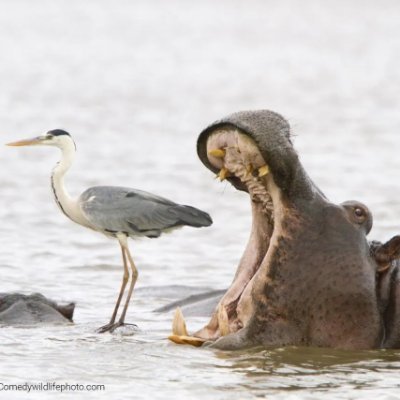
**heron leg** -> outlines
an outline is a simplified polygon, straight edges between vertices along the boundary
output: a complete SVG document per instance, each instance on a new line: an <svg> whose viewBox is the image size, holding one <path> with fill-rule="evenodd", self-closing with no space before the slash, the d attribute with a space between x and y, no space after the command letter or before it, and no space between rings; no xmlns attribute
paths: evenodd
<svg viewBox="0 0 400 400"><path fill-rule="evenodd" d="M125 317L134 288L138 277L138 271L133 260L128 247L127 242L125 248L127 258L128 258L131 269L132 274L131 277L131 281L128 293L123 310L118 323L119 326L124 324Z"/></svg>
<svg viewBox="0 0 400 400"><path fill-rule="evenodd" d="M122 245L121 241L119 241L121 249L123 261L124 272L123 276L120 290L116 304L111 318L109 323L99 328L97 332L102 333L115 329L114 325L117 314L127 283L129 279L129 272L127 264L127 260L125 247Z"/></svg>
<svg viewBox="0 0 400 400"><path fill-rule="evenodd" d="M114 323L116 318L119 307L126 287L126 285L129 279L129 273L127 263L127 259L125 251L125 250L121 245L121 248L123 260L124 273L121 286L120 292L111 318L110 323Z"/></svg>

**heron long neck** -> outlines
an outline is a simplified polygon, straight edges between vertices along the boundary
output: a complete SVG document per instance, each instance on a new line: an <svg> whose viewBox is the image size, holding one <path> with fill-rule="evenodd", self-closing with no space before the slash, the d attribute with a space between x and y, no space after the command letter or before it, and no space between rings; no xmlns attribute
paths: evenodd
<svg viewBox="0 0 400 400"><path fill-rule="evenodd" d="M75 154L75 146L72 140L71 141L65 142L61 148L62 155L61 159L53 169L51 177L51 185L56 202L59 207L64 214L76 222L79 217L79 210L77 206L77 202L69 195L64 185L64 176L72 164Z"/></svg>

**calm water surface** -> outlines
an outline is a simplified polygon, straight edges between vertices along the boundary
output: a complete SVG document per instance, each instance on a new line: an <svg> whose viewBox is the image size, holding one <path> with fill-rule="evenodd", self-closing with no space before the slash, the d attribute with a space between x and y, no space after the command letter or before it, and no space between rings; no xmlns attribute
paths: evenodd
<svg viewBox="0 0 400 400"><path fill-rule="evenodd" d="M229 284L247 240L250 223L248 199L227 185L216 181L197 159L194 145L199 131L212 121L228 113L244 109L269 108L284 114L292 123L295 145L309 174L334 202L357 198L370 206L376 219L370 238L385 240L400 232L399 148L400 144L400 4L396 1L265 1L119 1L0 1L0 104L1 138L4 143L62 127L72 133L78 145L77 159L66 183L75 196L91 185L112 184L142 188L210 212L215 222L210 229L184 229L159 239L132 242L132 251L140 271L138 286L127 319L138 324L140 330L133 335L96 335L93 330L109 320L123 272L117 243L71 223L58 211L50 193L49 174L58 157L56 148L1 148L0 291L39 292L58 301L76 301L75 326L0 329L0 379L5 384L46 382L106 384L106 393L79 393L76 398L149 398L232 399L257 398L298 399L343 398L400 399L400 353L396 351L345 352L322 349L293 348L226 353L173 345L165 339L170 330L171 315L156 315L150 311L178 297L181 292L165 290L172 285L212 288L224 288ZM69 394L31 393L28 398L70 398ZM190 318L187 324L192 331L206 322L203 318ZM25 393L0 392L0 398L27 398ZM144 290L153 285L162 289Z"/></svg>

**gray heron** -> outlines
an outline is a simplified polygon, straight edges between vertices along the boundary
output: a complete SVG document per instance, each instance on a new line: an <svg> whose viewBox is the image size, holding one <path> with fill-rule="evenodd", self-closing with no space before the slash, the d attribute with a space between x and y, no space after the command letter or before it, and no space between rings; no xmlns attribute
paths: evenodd
<svg viewBox="0 0 400 400"><path fill-rule="evenodd" d="M59 147L62 154L61 159L53 169L51 177L51 186L55 200L61 211L74 222L88 228L102 233L118 240L121 249L124 271L119 294L109 323L99 328L99 332L113 331L119 326L124 325L126 314L135 284L138 276L138 272L128 247L128 238L141 236L152 238L157 238L163 233L186 225L194 227L205 227L212 224L212 219L207 213L190 206L180 205L162 197L143 191L124 187L108 186L98 186L87 189L76 199L70 196L64 185L64 177L73 162L76 149L75 143L69 133L63 130L57 129L48 132L44 135L7 144L11 146L44 145ZM116 322L118 312L129 278L131 279L128 292L122 312L118 321ZM130 275L128 265L131 271Z"/></svg>

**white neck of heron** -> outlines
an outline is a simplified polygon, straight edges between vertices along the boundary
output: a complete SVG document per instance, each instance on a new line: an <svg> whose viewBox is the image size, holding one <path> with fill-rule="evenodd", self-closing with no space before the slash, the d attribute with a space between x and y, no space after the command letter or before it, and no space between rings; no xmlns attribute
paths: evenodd
<svg viewBox="0 0 400 400"><path fill-rule="evenodd" d="M68 217L76 222L80 214L76 201L70 196L65 187L64 182L64 176L72 164L75 156L75 145L72 140L67 140L59 147L62 153L61 159L53 169L51 177L51 185L56 202L62 212Z"/></svg>

